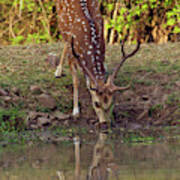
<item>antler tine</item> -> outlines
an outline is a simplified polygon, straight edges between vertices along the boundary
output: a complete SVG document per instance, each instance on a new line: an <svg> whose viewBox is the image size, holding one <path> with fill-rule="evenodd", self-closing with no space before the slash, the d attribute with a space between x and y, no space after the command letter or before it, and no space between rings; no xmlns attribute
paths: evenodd
<svg viewBox="0 0 180 180"><path fill-rule="evenodd" d="M124 58L126 55L126 54L124 50L124 46L126 41L127 41L129 35L129 31L128 33L125 37L125 39L123 39L121 48L121 52Z"/></svg>
<svg viewBox="0 0 180 180"><path fill-rule="evenodd" d="M98 84L95 78L85 65L84 65L80 59L80 56L75 52L74 45L74 37L72 37L71 45L72 49L72 52L74 56L77 60L78 63L80 67L82 67L83 70L94 83L95 87L94 89L98 89Z"/></svg>
<svg viewBox="0 0 180 180"><path fill-rule="evenodd" d="M136 48L130 53L126 55L125 50L124 52L124 47L125 43L127 40L128 35L126 35L126 36L122 43L121 50L123 56L121 61L118 65L114 70L112 75L111 76L112 83L113 81L116 77L120 68L121 68L125 61L132 56L139 50L140 46L141 42L140 44L139 38L138 40Z"/></svg>

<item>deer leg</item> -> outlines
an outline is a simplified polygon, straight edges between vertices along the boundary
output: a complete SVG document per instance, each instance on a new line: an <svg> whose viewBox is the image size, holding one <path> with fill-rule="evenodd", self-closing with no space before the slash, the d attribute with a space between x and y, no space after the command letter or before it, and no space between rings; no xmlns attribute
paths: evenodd
<svg viewBox="0 0 180 180"><path fill-rule="evenodd" d="M72 76L73 84L73 111L72 115L75 117L78 117L79 116L79 112L78 97L78 87L79 81L78 83L77 69L75 64L71 62L70 63L70 68Z"/></svg>
<svg viewBox="0 0 180 180"><path fill-rule="evenodd" d="M75 153L75 180L79 180L80 178L80 140L79 136L75 136L77 137L74 137L74 141Z"/></svg>
<svg viewBox="0 0 180 180"><path fill-rule="evenodd" d="M68 47L67 43L65 43L64 47L60 60L59 64L55 72L55 77L58 78L62 76L62 70L63 64L65 57Z"/></svg>

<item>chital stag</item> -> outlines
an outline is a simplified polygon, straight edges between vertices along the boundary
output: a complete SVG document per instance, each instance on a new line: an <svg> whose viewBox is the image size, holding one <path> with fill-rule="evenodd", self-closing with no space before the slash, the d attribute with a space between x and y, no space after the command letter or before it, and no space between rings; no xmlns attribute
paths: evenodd
<svg viewBox="0 0 180 180"><path fill-rule="evenodd" d="M99 7L98 0L57 0L57 9L59 24L59 29L61 30L62 36L65 42L65 46L61 58L60 63L55 73L55 77L61 76L62 72L62 68L63 62L66 56L67 56L73 80L73 116L79 116L78 95L78 84L77 67L81 68L85 76L87 84L87 88L89 89L91 95L93 107L99 119L100 123L106 123L109 119L109 112L111 108L113 101L113 95L116 91L123 90L127 89L127 87L120 87L116 86L113 82L116 77L119 70L122 65L126 59L134 55L138 50L141 44L138 42L136 49L131 53L127 55L124 50L124 40L122 44L122 59L118 66L117 65L112 74L106 79L106 70L104 65L105 55L105 44L103 34L103 20L100 13Z"/></svg>
<svg viewBox="0 0 180 180"><path fill-rule="evenodd" d="M99 133L99 136L97 141L93 149L93 153L91 166L89 168L87 176L87 180L97 180L101 179L104 180L108 180L110 177L110 173L111 175L111 179L113 175L115 177L112 179L120 179L118 178L119 170L119 166L114 161L115 158L114 157L113 151L111 146L106 142L108 137L107 134L103 133Z"/></svg>

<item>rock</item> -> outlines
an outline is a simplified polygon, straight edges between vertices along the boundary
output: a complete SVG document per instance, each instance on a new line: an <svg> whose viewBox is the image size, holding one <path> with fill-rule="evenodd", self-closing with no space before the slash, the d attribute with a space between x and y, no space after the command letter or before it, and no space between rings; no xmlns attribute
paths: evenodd
<svg viewBox="0 0 180 180"><path fill-rule="evenodd" d="M20 95L20 91L17 87L13 87L12 90L13 93L18 96Z"/></svg>
<svg viewBox="0 0 180 180"><path fill-rule="evenodd" d="M51 96L47 94L41 94L41 95L37 97L38 102L44 107L51 109L54 109L56 107L56 103L55 99Z"/></svg>
<svg viewBox="0 0 180 180"><path fill-rule="evenodd" d="M18 96L14 96L12 99L13 104L14 103L18 103L20 99Z"/></svg>
<svg viewBox="0 0 180 180"><path fill-rule="evenodd" d="M142 100L144 101L148 101L149 100L149 96L147 95L142 95Z"/></svg>
<svg viewBox="0 0 180 180"><path fill-rule="evenodd" d="M50 116L46 113L33 111L30 111L28 115L28 119L34 120L40 117L50 118L48 117Z"/></svg>
<svg viewBox="0 0 180 180"><path fill-rule="evenodd" d="M4 89L0 88L0 96L7 96L8 94Z"/></svg>
<svg viewBox="0 0 180 180"><path fill-rule="evenodd" d="M0 98L6 102L9 102L13 99L9 96L3 96Z"/></svg>
<svg viewBox="0 0 180 180"><path fill-rule="evenodd" d="M38 126L35 124L31 124L30 127L32 129L38 129Z"/></svg>
<svg viewBox="0 0 180 180"><path fill-rule="evenodd" d="M128 126L129 129L134 130L141 129L142 127L142 125L137 123L129 123Z"/></svg>
<svg viewBox="0 0 180 180"><path fill-rule="evenodd" d="M31 85L30 90L32 93L32 94L36 94L37 95L42 93L42 92L41 88L37 85Z"/></svg>
<svg viewBox="0 0 180 180"><path fill-rule="evenodd" d="M133 98L134 94L134 92L130 90L126 90L128 91L124 91L122 94L123 98L124 96L126 100L131 100Z"/></svg>
<svg viewBox="0 0 180 180"><path fill-rule="evenodd" d="M175 82L176 86L180 87L180 81L177 81Z"/></svg>
<svg viewBox="0 0 180 180"><path fill-rule="evenodd" d="M65 114L57 110L57 111L54 112L53 115L54 116L59 119L61 120L65 120L70 118L70 115L69 114Z"/></svg>
<svg viewBox="0 0 180 180"><path fill-rule="evenodd" d="M41 117L40 118L39 117L37 121L38 125L38 126L42 127L44 125L50 124L51 123L49 118Z"/></svg>
<svg viewBox="0 0 180 180"><path fill-rule="evenodd" d="M33 120L37 118L38 114L38 113L34 111L30 111L28 115L28 119Z"/></svg>

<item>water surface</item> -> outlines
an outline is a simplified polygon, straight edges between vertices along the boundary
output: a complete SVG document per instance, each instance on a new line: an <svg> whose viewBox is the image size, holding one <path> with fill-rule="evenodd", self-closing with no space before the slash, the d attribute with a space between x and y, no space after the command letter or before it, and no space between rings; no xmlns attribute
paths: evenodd
<svg viewBox="0 0 180 180"><path fill-rule="evenodd" d="M75 180L131 180L180 180L180 142L176 141L170 142L159 142L147 144L143 143L130 143L132 144L122 143L120 139L112 140L105 134L100 133L97 136L87 140L86 138L76 136L73 141L68 142L39 144L35 145L33 144L26 145L23 147L18 147L14 145L9 145L4 148L0 147L0 180Z"/></svg>

